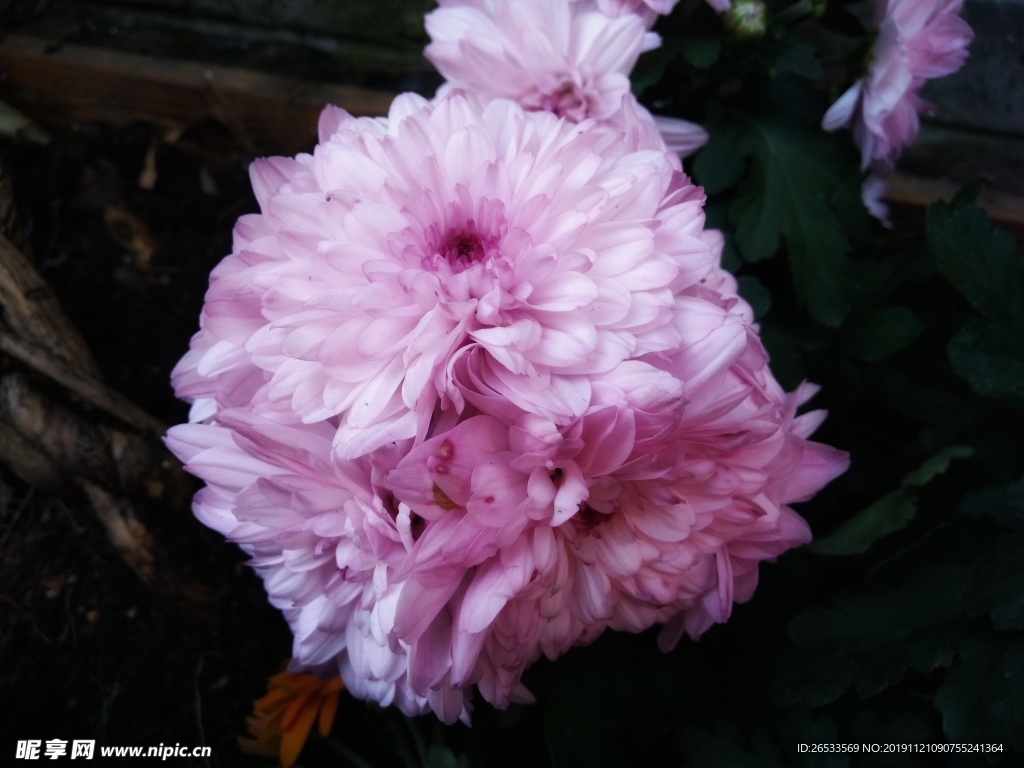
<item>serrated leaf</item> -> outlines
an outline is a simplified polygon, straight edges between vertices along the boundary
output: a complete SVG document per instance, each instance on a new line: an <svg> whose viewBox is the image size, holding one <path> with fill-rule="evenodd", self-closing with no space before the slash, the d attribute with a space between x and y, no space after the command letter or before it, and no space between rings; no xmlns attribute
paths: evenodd
<svg viewBox="0 0 1024 768"><path fill-rule="evenodd" d="M878 362L904 348L914 341L924 328L918 316L905 307L882 307L857 318L851 317L845 326L844 343L845 348L853 357L866 362Z"/></svg>
<svg viewBox="0 0 1024 768"><path fill-rule="evenodd" d="M994 229L986 214L976 206L964 203L953 208L940 201L930 205L927 214L927 234L929 246L943 275L971 304L979 313L992 320L1019 321L1021 312L1024 308L1024 255L1017 252L1012 236L1004 230Z"/></svg>
<svg viewBox="0 0 1024 768"><path fill-rule="evenodd" d="M1020 331L1014 327L1015 322L999 324L972 319L968 321L949 343L948 352L950 362L957 374L967 381L974 392L984 397L1024 399L1024 328Z"/></svg>
<svg viewBox="0 0 1024 768"><path fill-rule="evenodd" d="M848 520L830 535L811 544L809 549L819 554L835 556L860 554L868 550L874 542L887 535L901 529L916 516L916 495L905 488L899 488L874 502Z"/></svg>
<svg viewBox="0 0 1024 768"><path fill-rule="evenodd" d="M1024 403L1024 258L1007 232L994 228L983 211L971 204L961 202L953 207L936 202L928 209L927 226L929 246L942 273L982 317L969 320L951 341L948 347L949 359L958 375L967 381L975 392L983 397L1010 398Z"/></svg>
<svg viewBox="0 0 1024 768"><path fill-rule="evenodd" d="M964 637L965 627L957 618L959 600L971 577L970 571L960 568L937 568L925 573L917 573L912 581L886 592L855 594L838 599L834 609L812 608L799 615L790 623L789 632L797 647L788 663L783 659L779 666L780 698L784 703L802 703L814 706L825 705L851 690L864 698L875 694L896 682L909 670L923 673L950 664Z"/></svg>
<svg viewBox="0 0 1024 768"><path fill-rule="evenodd" d="M887 494L856 514L828 536L813 543L808 549L817 553L827 555L853 555L865 552L878 540L905 527L917 513L915 489L923 486L947 470L952 460L972 455L973 450L966 446L951 446L926 460L919 468L905 476L900 487Z"/></svg>
<svg viewBox="0 0 1024 768"><path fill-rule="evenodd" d="M841 174L833 162L835 149L829 140L780 124L748 118L746 145L752 152L748 175L739 187L732 214L737 226L736 239L741 255L750 262L771 257L785 240L797 295L819 321L828 326L838 326L847 312L849 287L853 278L853 267L847 256L850 246L827 201L841 182Z"/></svg>
<svg viewBox="0 0 1024 768"><path fill-rule="evenodd" d="M965 648L946 674L945 682L935 695L935 703L942 715L945 734L949 742L972 743L996 743L1024 751L1024 671L1024 643L1017 635L1009 642L998 637L991 636L978 640Z"/></svg>
<svg viewBox="0 0 1024 768"><path fill-rule="evenodd" d="M725 118L711 117L704 125L709 135L709 140L694 157L693 168L694 177L704 188L708 194L716 194L740 182L747 166L747 147L749 136L743 123Z"/></svg>
<svg viewBox="0 0 1024 768"><path fill-rule="evenodd" d="M974 451L970 446L950 446L939 452L928 459L917 469L907 475L904 479L904 485L908 487L922 487L938 476L947 471L953 459L960 458L967 458L973 455Z"/></svg>

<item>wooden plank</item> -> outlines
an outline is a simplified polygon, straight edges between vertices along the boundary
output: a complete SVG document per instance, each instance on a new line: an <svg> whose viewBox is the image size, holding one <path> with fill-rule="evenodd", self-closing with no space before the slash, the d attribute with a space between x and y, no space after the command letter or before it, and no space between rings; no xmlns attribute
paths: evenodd
<svg viewBox="0 0 1024 768"><path fill-rule="evenodd" d="M102 121L117 125L135 121L149 122L169 131L179 131L205 120L215 120L226 126L246 150L259 153L293 153L310 147L315 139L317 119L324 105L330 102L356 115L384 115L394 94L338 84L320 84L236 68L186 61L172 61L78 45L54 45L44 39L10 34L0 42L0 98L41 122L76 123Z"/></svg>
<svg viewBox="0 0 1024 768"><path fill-rule="evenodd" d="M929 204L938 198L949 202L964 185L945 179L916 177L903 173L898 173L887 180L885 201L901 209L903 215L894 216L895 221L905 217L918 226L923 226L923 214ZM994 223L1008 230L1015 238L1020 247L1024 247L1024 197L989 189L983 188L976 201L992 219Z"/></svg>

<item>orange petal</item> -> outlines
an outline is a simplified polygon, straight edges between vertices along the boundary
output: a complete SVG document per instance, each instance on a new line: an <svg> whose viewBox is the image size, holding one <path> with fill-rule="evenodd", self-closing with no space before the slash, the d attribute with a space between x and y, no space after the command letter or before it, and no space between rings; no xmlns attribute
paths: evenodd
<svg viewBox="0 0 1024 768"><path fill-rule="evenodd" d="M312 694L306 693L295 697L285 710L281 720L281 730L286 731L292 728L294 724L307 709L311 709L315 712L317 708L315 698Z"/></svg>
<svg viewBox="0 0 1024 768"><path fill-rule="evenodd" d="M334 692L328 694L324 699L319 713L318 726L318 732L323 737L327 737L333 724L339 704L339 692Z"/></svg>
<svg viewBox="0 0 1024 768"><path fill-rule="evenodd" d="M282 766L289 768L295 763L307 739L318 710L314 706L303 709L293 724L284 731L281 742L279 755Z"/></svg>

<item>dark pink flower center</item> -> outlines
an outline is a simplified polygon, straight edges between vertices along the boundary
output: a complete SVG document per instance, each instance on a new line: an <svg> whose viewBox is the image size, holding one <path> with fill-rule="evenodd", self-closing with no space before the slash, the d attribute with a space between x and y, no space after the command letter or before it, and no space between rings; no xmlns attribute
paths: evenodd
<svg viewBox="0 0 1024 768"><path fill-rule="evenodd" d="M449 263L455 272L460 272L478 262L483 260L486 254L486 248L483 239L474 229L467 228L450 231L446 236L438 248L438 254Z"/></svg>
<svg viewBox="0 0 1024 768"><path fill-rule="evenodd" d="M589 114L589 104L585 90L570 77L552 85L540 86L536 92L527 95L522 99L522 103L525 108L535 111L547 111L572 122L579 122L587 118Z"/></svg>
<svg viewBox="0 0 1024 768"><path fill-rule="evenodd" d="M572 519L577 531L581 533L589 534L596 528L611 519L611 515L599 512L584 503L576 514Z"/></svg>

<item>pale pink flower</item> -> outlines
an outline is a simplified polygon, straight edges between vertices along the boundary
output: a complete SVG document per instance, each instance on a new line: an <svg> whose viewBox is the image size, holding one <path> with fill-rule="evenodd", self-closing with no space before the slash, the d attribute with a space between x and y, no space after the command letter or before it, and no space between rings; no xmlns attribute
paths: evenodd
<svg viewBox="0 0 1024 768"><path fill-rule="evenodd" d="M875 19L878 26L878 34L867 65L867 73L840 97L825 114L822 125L828 132L849 126L862 155L862 168L884 175L892 172L896 159L903 148L912 142L918 131L920 113L928 113L933 108L919 97L919 93L927 80L951 74L961 67L967 55L967 47L973 37L972 29L958 16L964 0L875 0Z"/></svg>
<svg viewBox="0 0 1024 768"><path fill-rule="evenodd" d="M450 685L434 690L414 691L409 679L409 660L421 650L394 641L393 623L401 586L390 581L414 543L416 521L407 507L398 507L380 481L397 460L397 448L377 452L373 458L339 463L332 459L332 431L326 423L285 426L255 417L241 409L219 411L216 424L185 424L169 430L167 445L207 486L195 496L194 511L201 521L240 545L263 580L271 603L282 611L294 634L293 656L298 668L340 674L350 694L386 705L394 704L411 716L433 709L448 722L468 717L468 692Z"/></svg>
<svg viewBox="0 0 1024 768"><path fill-rule="evenodd" d="M469 718L471 688L497 707L533 699L520 680L527 666L543 656L552 659L610 629L638 632L662 623L661 646L670 648L684 632L695 638L755 590L758 564L808 540L810 531L787 504L808 498L845 467L845 455L807 439L824 414L794 414L813 388L786 395L771 376L746 303L736 293L736 280L717 265L723 237L702 227L702 195L674 173L653 234L653 252L689 252L670 277L672 298L659 332L670 342L586 375L586 404L568 415L554 405L564 395L509 387L515 377L479 344L452 358L448 374L464 401L462 410L437 413L421 439L392 442L356 459L338 458L335 418L306 422L286 409L269 407L261 388L208 386L219 381L190 369L180 376L212 403L193 423L171 429L167 444L207 486L195 498L198 519L244 547L295 635L293 654L302 667L339 673L353 694L415 714L430 710L446 722ZM212 329L231 337L226 346L246 348L240 336L263 328L246 310L251 298L232 304L207 314L201 357L213 355ZM264 261L233 256L217 274L218 290L247 285L245 262L277 270L281 262L267 246ZM260 371L244 360L234 371Z"/></svg>
<svg viewBox="0 0 1024 768"><path fill-rule="evenodd" d="M422 660L431 666L415 673L422 680L446 679L457 685L476 683L484 698L500 707L523 699L520 677L527 666L543 656L553 659L574 646L590 642L606 629L638 632L660 623L662 648L670 649L684 632L695 638L714 623L727 620L734 602L749 600L756 584L758 564L810 539L809 528L787 505L805 499L846 468L846 455L806 439L823 414L795 415L796 407L814 392L809 387L787 397L768 373L764 353L744 318L696 299L686 322L694 328L676 356L658 363L628 362L595 381L596 396L589 412L563 428L533 416L508 424L501 418L477 415L415 447L387 477L396 497L427 521L398 578L405 578L395 617L395 633L410 645L432 638L452 647Z"/></svg>
<svg viewBox="0 0 1024 768"><path fill-rule="evenodd" d="M647 27L652 26L659 16L670 14L680 0L572 0L584 4L594 5L607 15L614 18L627 14L636 15L644 21Z"/></svg>
<svg viewBox="0 0 1024 768"><path fill-rule="evenodd" d="M882 174L873 173L864 180L862 187L862 200L865 207L871 215L887 226L891 226L889 219L889 207L884 201L887 186L886 179Z"/></svg>
<svg viewBox="0 0 1024 768"><path fill-rule="evenodd" d="M214 272L200 331L173 376L179 395L194 401L194 419L250 401L259 414L296 414L306 422L334 420L338 454L356 457L396 440L422 436L439 412L460 413L466 396L455 378L458 358L473 358L472 376L518 406L559 419L580 414L589 404L591 375L607 371L625 359L675 347L679 334L671 323L674 297L712 271L717 258L703 238L702 196L664 152L639 149L648 125L632 126L629 111L621 113L622 129L568 123L544 112L528 112L500 99L486 105L455 91L434 104L410 95L397 99L387 120L356 119L331 108L323 114L321 142L312 157L259 161L254 167L254 185L263 213L240 221L235 252Z"/></svg>
<svg viewBox="0 0 1024 768"><path fill-rule="evenodd" d="M592 1L552 3L548 0L450 0L426 16L426 28L431 40L424 53L447 80L440 93L453 88L466 89L484 101L499 98L513 100L528 110L547 111L574 122L590 118L620 127L624 105L647 121L653 119L630 92L629 75L641 53L660 44L660 38L647 30L646 19L634 13L606 14ZM670 150L690 153L707 141L706 132L691 122L670 118L658 118L671 138ZM651 148L664 149L654 133Z"/></svg>
<svg viewBox="0 0 1024 768"><path fill-rule="evenodd" d="M497 707L532 699L520 680L528 664L592 641L607 628L636 632L661 624L663 648L727 619L733 605L752 596L759 563L809 539L808 527L787 505L808 498L845 467L845 455L807 439L824 415L795 415L814 388L786 395L772 377L748 306L721 265L722 234L704 229L703 195L665 152L652 148L653 125L629 99L609 120L573 122L496 97L487 104L454 89L432 102L410 95L397 98L387 119L354 118L338 109L326 109L315 154L257 162L252 177L261 212L238 221L233 252L213 272L198 334L172 376L179 395L192 402L191 423L170 430L167 444L206 485L193 502L197 518L242 546L294 633L293 656L302 668L340 674L352 694L415 714L432 711L445 722L469 718L472 688Z"/></svg>

